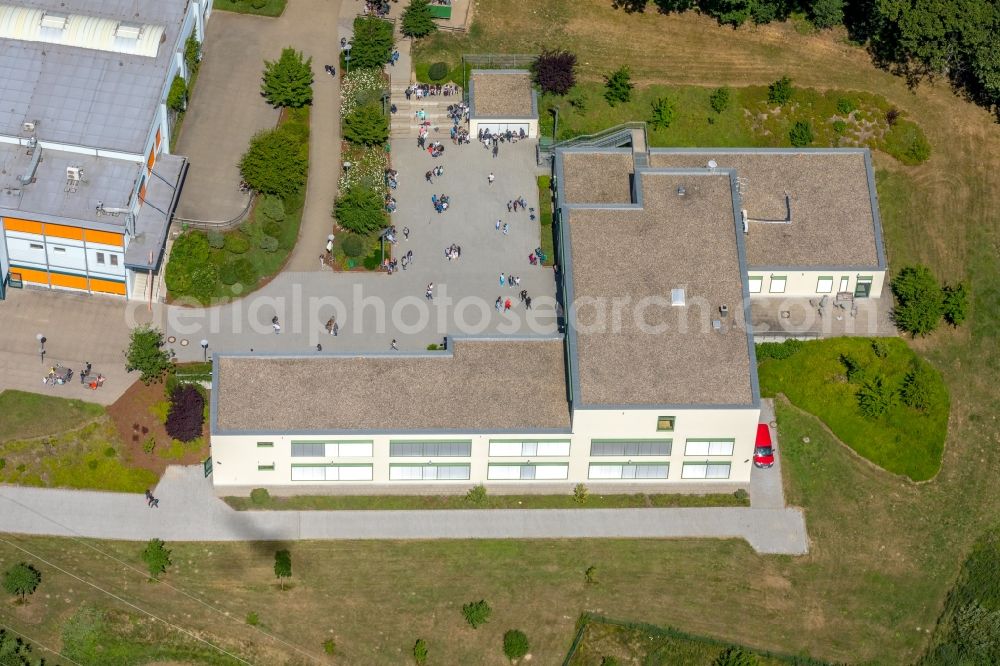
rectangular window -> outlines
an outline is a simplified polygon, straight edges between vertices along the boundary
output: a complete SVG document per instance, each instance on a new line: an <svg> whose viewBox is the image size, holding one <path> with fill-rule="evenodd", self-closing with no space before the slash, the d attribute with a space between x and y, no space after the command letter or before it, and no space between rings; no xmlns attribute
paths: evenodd
<svg viewBox="0 0 1000 666"><path fill-rule="evenodd" d="M416 457L420 458L443 457L471 457L471 440L457 440L453 441L443 440L412 440L408 441L399 440L390 442L390 457Z"/></svg>
<svg viewBox="0 0 1000 666"><path fill-rule="evenodd" d="M369 481L373 479L372 465L292 465L291 476L291 481Z"/></svg>
<svg viewBox="0 0 1000 666"><path fill-rule="evenodd" d="M668 432L674 430L675 422L675 417L671 416L659 416L657 419L657 431Z"/></svg>
<svg viewBox="0 0 1000 666"><path fill-rule="evenodd" d="M467 464L446 465L442 464L414 465L390 464L390 480L437 480L441 481L462 480L469 480L471 465Z"/></svg>
<svg viewBox="0 0 1000 666"><path fill-rule="evenodd" d="M769 289L770 293L785 293L786 285L787 280L785 276L772 276L770 280L770 287Z"/></svg>
<svg viewBox="0 0 1000 666"><path fill-rule="evenodd" d="M838 292L842 293L848 291L849 283L849 276L841 276L840 279Z"/></svg>
<svg viewBox="0 0 1000 666"><path fill-rule="evenodd" d="M348 441L320 442L296 442L292 441L291 457L324 457L328 458L347 457L372 457L372 441L360 441L356 442Z"/></svg>
<svg viewBox="0 0 1000 666"><path fill-rule="evenodd" d="M275 443L271 442L264 442L258 441L257 443L257 447L260 448L273 448Z"/></svg>
<svg viewBox="0 0 1000 666"><path fill-rule="evenodd" d="M665 462L639 464L625 462L621 463L590 463L588 479L668 479L669 463Z"/></svg>
<svg viewBox="0 0 1000 666"><path fill-rule="evenodd" d="M96 255L96 262L99 264L105 264L105 256L103 252L97 252Z"/></svg>
<svg viewBox="0 0 1000 666"><path fill-rule="evenodd" d="M489 445L489 456L494 457L557 457L570 456L570 441L531 441L519 442L491 441Z"/></svg>
<svg viewBox="0 0 1000 666"><path fill-rule="evenodd" d="M748 287L749 293L760 293L762 288L762 283L763 279L762 276L749 276L748 281Z"/></svg>
<svg viewBox="0 0 1000 666"><path fill-rule="evenodd" d="M258 471L275 471L275 463L269 464L258 464Z"/></svg>
<svg viewBox="0 0 1000 666"><path fill-rule="evenodd" d="M118 255L112 254L109 255L110 263L113 266L118 266L119 264L119 259Z"/></svg>
<svg viewBox="0 0 1000 666"><path fill-rule="evenodd" d="M870 294L873 280L872 276L858 276L854 293L855 297L864 298L868 297Z"/></svg>
<svg viewBox="0 0 1000 666"><path fill-rule="evenodd" d="M292 442L291 447L291 457L323 457L325 453L325 443L321 442Z"/></svg>
<svg viewBox="0 0 1000 666"><path fill-rule="evenodd" d="M833 289L833 276L819 276L817 283L817 287L816 289L817 293L831 293Z"/></svg>
<svg viewBox="0 0 1000 666"><path fill-rule="evenodd" d="M672 449L672 440L592 440L590 456L670 456Z"/></svg>
<svg viewBox="0 0 1000 666"><path fill-rule="evenodd" d="M63 253L67 252L65 247L56 246L53 246L53 250L56 252Z"/></svg>
<svg viewBox="0 0 1000 666"><path fill-rule="evenodd" d="M37 250L43 250L44 246L40 244L32 243L29 244L30 249Z"/></svg>
<svg viewBox="0 0 1000 666"><path fill-rule="evenodd" d="M682 479L729 479L731 463L706 462L686 462L683 464L682 475Z"/></svg>
<svg viewBox="0 0 1000 666"><path fill-rule="evenodd" d="M733 456L734 440L687 440L685 447L685 455L692 456Z"/></svg>
<svg viewBox="0 0 1000 666"><path fill-rule="evenodd" d="M559 480L568 478L568 464L525 464L521 465L491 464L488 467L488 480Z"/></svg>

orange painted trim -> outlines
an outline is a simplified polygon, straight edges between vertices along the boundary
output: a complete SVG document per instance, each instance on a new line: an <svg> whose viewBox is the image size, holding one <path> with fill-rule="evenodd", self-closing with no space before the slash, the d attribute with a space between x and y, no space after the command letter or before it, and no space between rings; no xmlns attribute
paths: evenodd
<svg viewBox="0 0 1000 666"><path fill-rule="evenodd" d="M22 281L49 285L49 275L46 271L42 271L17 267L11 267L11 273L20 274Z"/></svg>
<svg viewBox="0 0 1000 666"><path fill-rule="evenodd" d="M162 137L160 128L157 128L156 134L155 137L155 149L158 151L161 144Z"/></svg>
<svg viewBox="0 0 1000 666"><path fill-rule="evenodd" d="M150 153L147 162L147 169L151 170L155 162L156 152L155 154L155 147Z"/></svg>
<svg viewBox="0 0 1000 666"><path fill-rule="evenodd" d="M90 278L90 287L92 291L97 292L110 293L120 295L126 295L126 287L124 283L114 282L94 278Z"/></svg>
<svg viewBox="0 0 1000 666"><path fill-rule="evenodd" d="M4 217L3 222L6 230L20 232L42 235L42 225L40 222L18 218L8 217Z"/></svg>
<svg viewBox="0 0 1000 666"><path fill-rule="evenodd" d="M113 246L123 247L124 243L122 234L92 230L85 230L84 234L87 242Z"/></svg>
<svg viewBox="0 0 1000 666"><path fill-rule="evenodd" d="M140 201L144 203L145 201L147 188L144 181L139 190L138 196Z"/></svg>
<svg viewBox="0 0 1000 666"><path fill-rule="evenodd" d="M87 278L82 276L70 275L50 272L51 285L54 286L66 287L84 290L88 290Z"/></svg>
<svg viewBox="0 0 1000 666"><path fill-rule="evenodd" d="M83 240L84 234L84 230L76 227L52 224L45 224L45 232L46 236L50 236L75 240Z"/></svg>

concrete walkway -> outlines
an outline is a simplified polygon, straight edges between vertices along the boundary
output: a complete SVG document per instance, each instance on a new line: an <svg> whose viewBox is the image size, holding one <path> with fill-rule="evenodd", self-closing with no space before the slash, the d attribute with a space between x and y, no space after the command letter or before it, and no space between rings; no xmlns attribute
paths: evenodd
<svg viewBox="0 0 1000 666"><path fill-rule="evenodd" d="M170 467L153 493L162 501L159 509L149 509L142 495L0 486L0 531L21 534L81 537L139 541L155 537L171 541L261 541L374 539L499 539L596 538L743 538L759 553L802 555L808 548L803 514L797 509L709 508L663 509L490 510L364 511L234 511L213 495L210 480L204 478L200 467Z"/></svg>

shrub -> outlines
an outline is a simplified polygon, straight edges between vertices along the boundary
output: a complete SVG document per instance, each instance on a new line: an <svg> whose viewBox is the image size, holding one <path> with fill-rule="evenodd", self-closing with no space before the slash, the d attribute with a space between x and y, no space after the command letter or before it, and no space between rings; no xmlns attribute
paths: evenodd
<svg viewBox="0 0 1000 666"><path fill-rule="evenodd" d="M487 497L487 490L483 484L477 484L468 491L466 495L466 500L471 503L478 506L485 504Z"/></svg>
<svg viewBox="0 0 1000 666"><path fill-rule="evenodd" d="M308 166L308 145L292 132L280 127L273 130L267 130L260 132L253 137L247 150L241 158L239 166L243 179L253 189L260 193L272 195L285 199L297 194L305 185Z"/></svg>
<svg viewBox="0 0 1000 666"><path fill-rule="evenodd" d="M961 325L967 319L969 306L968 299L968 294L964 283L960 283L954 286L945 286L942 291L943 293L943 315L945 320L954 327Z"/></svg>
<svg viewBox="0 0 1000 666"><path fill-rule="evenodd" d="M895 107L892 107L885 112L885 119L887 123L890 127L894 126L898 121L902 115L900 110Z"/></svg>
<svg viewBox="0 0 1000 666"><path fill-rule="evenodd" d="M577 504L583 504L587 501L589 492L587 487L583 483L579 483L574 486L573 494L574 500Z"/></svg>
<svg viewBox="0 0 1000 666"><path fill-rule="evenodd" d="M346 256L354 258L362 256L365 252L365 246L363 238L355 234L349 234L344 239L342 243L342 250Z"/></svg>
<svg viewBox="0 0 1000 666"><path fill-rule="evenodd" d="M569 104L577 111L582 114L586 112L589 105L587 95L582 91L578 91L569 98Z"/></svg>
<svg viewBox="0 0 1000 666"><path fill-rule="evenodd" d="M438 27L431 14L428 0L412 0L404 10L401 19L401 31L403 35L416 38L423 37L437 31Z"/></svg>
<svg viewBox="0 0 1000 666"><path fill-rule="evenodd" d="M387 63L394 45L393 30L393 25L387 21L371 16L357 17L354 21L353 37L351 43L351 68L380 68Z"/></svg>
<svg viewBox="0 0 1000 666"><path fill-rule="evenodd" d="M851 383L858 383L863 380L866 367L857 357L849 353L840 354L839 360L844 367L847 380Z"/></svg>
<svg viewBox="0 0 1000 666"><path fill-rule="evenodd" d="M188 96L188 91L186 81L180 74L174 76L169 89L166 102L168 108L176 112L183 112L186 108Z"/></svg>
<svg viewBox="0 0 1000 666"><path fill-rule="evenodd" d="M263 217L265 224L270 221L279 222L286 220L286 213L284 203L280 198L273 196L266 196L257 204L256 212ZM278 234L268 234L272 236ZM265 234L267 232L265 227Z"/></svg>
<svg viewBox="0 0 1000 666"><path fill-rule="evenodd" d="M413 655L415 663L419 666L423 666L426 662L428 657L428 650L426 641L422 638L418 638L415 643L413 649Z"/></svg>
<svg viewBox="0 0 1000 666"><path fill-rule="evenodd" d="M187 291L187 294L202 303L207 303L215 292L216 284L218 280L218 269L215 265L207 264L196 268L192 271L190 286Z"/></svg>
<svg viewBox="0 0 1000 666"><path fill-rule="evenodd" d="M201 43L197 38L196 34L192 33L185 42L184 55L185 66L192 75L199 71L202 55Z"/></svg>
<svg viewBox="0 0 1000 666"><path fill-rule="evenodd" d="M254 611L249 611L246 616L246 624L253 626L258 626L260 622L258 613Z"/></svg>
<svg viewBox="0 0 1000 666"><path fill-rule="evenodd" d="M566 95L575 84L575 69L577 61L576 55L566 50L551 50L545 49L531 64L533 79L543 92L560 95Z"/></svg>
<svg viewBox="0 0 1000 666"><path fill-rule="evenodd" d="M156 443L155 437L151 435L143 443L143 450L146 454L150 454L154 451Z"/></svg>
<svg viewBox="0 0 1000 666"><path fill-rule="evenodd" d="M209 231L207 234L208 243L211 248L216 249L222 249L225 244L225 236L221 232L215 231Z"/></svg>
<svg viewBox="0 0 1000 666"><path fill-rule="evenodd" d="M931 368L926 363L916 360L911 370L904 377L900 390L900 396L903 403L908 406L923 411L929 407L936 379Z"/></svg>
<svg viewBox="0 0 1000 666"><path fill-rule="evenodd" d="M171 395L171 404L165 425L166 432L173 438L185 442L189 442L201 436L204 420L204 398L201 392L193 385L185 384L177 387Z"/></svg>
<svg viewBox="0 0 1000 666"><path fill-rule="evenodd" d="M896 326L915 337L918 335L925 336L935 330L943 315L944 309L942 292L936 279L926 266L905 266L891 283L891 288L896 299L896 304L892 314Z"/></svg>
<svg viewBox="0 0 1000 666"><path fill-rule="evenodd" d="M270 498L269 491L265 488L256 488L251 490L250 497L251 501L254 505L261 506L269 502Z"/></svg>
<svg viewBox="0 0 1000 666"><path fill-rule="evenodd" d="M357 108L343 119L343 137L353 144L369 146L381 145L385 143L389 135L389 125L388 120L378 105L367 105Z"/></svg>
<svg viewBox="0 0 1000 666"><path fill-rule="evenodd" d="M237 232L231 232L225 236L224 242L225 248L227 251L233 254L245 254L250 248L250 243L246 236Z"/></svg>
<svg viewBox="0 0 1000 666"><path fill-rule="evenodd" d="M432 343L427 345L426 349L429 351L436 351L440 350L440 346L436 343Z"/></svg>
<svg viewBox="0 0 1000 666"><path fill-rule="evenodd" d="M659 97L652 102L651 107L652 112L648 123L655 129L667 129L673 122L676 118L677 113L675 103L667 97Z"/></svg>
<svg viewBox="0 0 1000 666"><path fill-rule="evenodd" d="M448 73L449 69L447 63L441 62L435 62L428 68L428 77L433 81L440 81L444 79Z"/></svg>
<svg viewBox="0 0 1000 666"><path fill-rule="evenodd" d="M847 122L840 120L835 120L832 125L833 129L836 134L841 135L845 133L847 129Z"/></svg>
<svg viewBox="0 0 1000 666"><path fill-rule="evenodd" d="M236 260L233 265L237 282L241 283L245 286L250 286L256 284L258 277L257 269L253 262L249 259L244 257Z"/></svg>
<svg viewBox="0 0 1000 666"><path fill-rule="evenodd" d="M731 90L727 87L722 87L713 91L709 99L711 107L715 112L720 114L728 108L731 98Z"/></svg>
<svg viewBox="0 0 1000 666"><path fill-rule="evenodd" d="M526 635L521 630L508 630L503 637L503 649L505 656L512 661L517 660L523 657L528 653L529 645Z"/></svg>
<svg viewBox="0 0 1000 666"><path fill-rule="evenodd" d="M885 376L879 373L867 380L859 389L856 395L859 409L863 416L873 419L882 416L895 404L896 392L889 384Z"/></svg>
<svg viewBox="0 0 1000 666"><path fill-rule="evenodd" d="M931 147L921 128L913 122L907 121L897 121L884 136L884 150L904 164L913 165L924 162L930 157Z"/></svg>
<svg viewBox="0 0 1000 666"><path fill-rule="evenodd" d="M156 579L160 574L165 572L171 563L170 557L171 551L165 547L165 543L160 539L154 538L149 540L141 554L141 558L146 564L152 578Z"/></svg>
<svg viewBox="0 0 1000 666"><path fill-rule="evenodd" d="M219 269L219 278L223 285L230 286L238 282L235 267L235 262L228 262Z"/></svg>
<svg viewBox="0 0 1000 666"><path fill-rule="evenodd" d="M812 143L814 139L813 131L811 125L808 121L796 121L790 130L789 135L791 144L796 147L805 147Z"/></svg>
<svg viewBox="0 0 1000 666"><path fill-rule="evenodd" d="M883 359L888 357L889 353L889 348L888 344L885 340L876 338L872 340L871 344L874 355L878 358Z"/></svg>
<svg viewBox="0 0 1000 666"><path fill-rule="evenodd" d="M372 188L360 184L356 184L351 186L336 199L333 213L341 227L357 234L365 235L381 229L387 223L385 205L381 194Z"/></svg>
<svg viewBox="0 0 1000 666"><path fill-rule="evenodd" d="M598 582L597 577L598 569L595 565L591 565L584 572L586 584L597 584Z"/></svg>
<svg viewBox="0 0 1000 666"><path fill-rule="evenodd" d="M836 106L838 113L845 115L848 115L857 109L856 104L850 99L842 97L837 99Z"/></svg>
<svg viewBox="0 0 1000 666"><path fill-rule="evenodd" d="M148 325L141 325L131 331L129 348L126 352L126 372L137 370L141 373L140 378L146 385L155 380L159 380L172 366L170 353L163 348L164 340L162 332Z"/></svg>
<svg viewBox="0 0 1000 666"><path fill-rule="evenodd" d="M298 108L311 104L313 95L312 88L314 77L311 67L312 59L304 57L302 53L290 47L283 49L279 59L275 61L266 61L261 86L261 95L274 107L287 107Z"/></svg>
<svg viewBox="0 0 1000 666"><path fill-rule="evenodd" d="M747 490L743 488L738 488L733 494L736 500L743 502L749 499L749 494Z"/></svg>
<svg viewBox="0 0 1000 666"><path fill-rule="evenodd" d="M266 220L263 225L263 231L265 235L277 238L281 237L283 231L280 223L273 220Z"/></svg>
<svg viewBox="0 0 1000 666"><path fill-rule="evenodd" d="M474 602L470 602L462 606L462 614L470 626L475 629L488 621L492 611L488 603L483 600Z"/></svg>
<svg viewBox="0 0 1000 666"><path fill-rule="evenodd" d="M768 90L768 101L775 104L782 105L786 104L792 98L794 91L791 79L786 75L769 85Z"/></svg>
<svg viewBox="0 0 1000 666"><path fill-rule="evenodd" d="M184 295L190 292L192 284L192 275L195 270L205 264L209 260L210 248L206 235L199 231L190 231L179 236L173 245L165 271L165 282L169 290L175 295Z"/></svg>
<svg viewBox="0 0 1000 666"><path fill-rule="evenodd" d="M756 355L758 360L769 359L782 360L790 357L799 351L803 345L803 341L794 338L790 338L780 343L760 343L756 345Z"/></svg>
<svg viewBox="0 0 1000 666"><path fill-rule="evenodd" d="M725 648L712 663L712 666L755 666L759 663L756 656L740 647L736 646Z"/></svg>
<svg viewBox="0 0 1000 666"><path fill-rule="evenodd" d="M614 106L619 103L627 103L631 98L631 94L634 86L631 82L631 78L629 68L625 65L623 65L610 74L605 76L605 91L604 95L610 106Z"/></svg>
<svg viewBox="0 0 1000 666"><path fill-rule="evenodd" d="M844 15L844 0L813 0L809 8L809 19L812 24L818 28L825 29L834 27L843 23Z"/></svg>
<svg viewBox="0 0 1000 666"><path fill-rule="evenodd" d="M336 642L332 639L328 639L324 641L323 646L324 653L328 655L332 655L336 654Z"/></svg>
<svg viewBox="0 0 1000 666"><path fill-rule="evenodd" d="M115 457L116 453L116 449L113 447L108 446L104 451L105 458L106 457L111 458Z"/></svg>
<svg viewBox="0 0 1000 666"><path fill-rule="evenodd" d="M258 247L262 250L269 253L277 251L279 247L279 240L272 236L264 235L259 238Z"/></svg>

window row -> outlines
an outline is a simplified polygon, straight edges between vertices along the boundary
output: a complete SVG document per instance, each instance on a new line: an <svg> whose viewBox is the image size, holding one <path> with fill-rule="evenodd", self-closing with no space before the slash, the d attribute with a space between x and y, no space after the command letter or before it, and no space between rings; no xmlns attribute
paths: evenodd
<svg viewBox="0 0 1000 666"><path fill-rule="evenodd" d="M371 481L373 477L372 465L293 465L291 469L291 481Z"/></svg>
<svg viewBox="0 0 1000 666"><path fill-rule="evenodd" d="M391 464L389 470L389 480L470 480L470 464L453 464L399 465Z"/></svg>
<svg viewBox="0 0 1000 666"><path fill-rule="evenodd" d="M672 440L592 440L590 454L592 456L670 456L672 451Z"/></svg>
<svg viewBox="0 0 1000 666"><path fill-rule="evenodd" d="M492 457L564 457L570 455L570 441L490 441L488 454Z"/></svg>
<svg viewBox="0 0 1000 666"><path fill-rule="evenodd" d="M365 442L296 442L291 443L291 457L324 457L328 458L345 457L372 457L373 445L371 441ZM274 446L272 442L258 442L258 447L265 446Z"/></svg>
<svg viewBox="0 0 1000 666"><path fill-rule="evenodd" d="M426 458L443 457L471 457L471 441L421 441L390 441L390 456ZM669 456L672 452L672 440L592 440L590 454L595 457L610 456ZM570 455L570 441L490 441L489 456L494 457L565 457ZM291 443L291 456L332 458L343 457L373 457L373 445L372 441L295 442ZM732 456L734 448L734 440L688 439L685 445L685 455L708 456ZM273 442L257 442L258 448L273 448Z"/></svg>
<svg viewBox="0 0 1000 666"><path fill-rule="evenodd" d="M734 440L699 440L690 439L686 441L685 450L685 455L691 456L695 455L700 456L732 456L734 449Z"/></svg>
<svg viewBox="0 0 1000 666"><path fill-rule="evenodd" d="M491 480L562 480L568 478L568 464L523 464L519 465L489 464L487 478Z"/></svg>
<svg viewBox="0 0 1000 666"><path fill-rule="evenodd" d="M820 294L829 294L834 293L834 287L836 282L836 293L849 292L850 276L829 276L818 276L816 284L815 293ZM873 280L873 276L858 276L854 293L857 297L865 297L869 294ZM775 294L785 293L787 286L787 276L771 275L768 292ZM764 276L756 275L749 275L748 280L748 291L752 294L758 294L762 292Z"/></svg>
<svg viewBox="0 0 1000 666"><path fill-rule="evenodd" d="M662 462L660 463L639 464L631 463L592 463L589 468L588 478L593 479L668 479L669 463Z"/></svg>
<svg viewBox="0 0 1000 666"><path fill-rule="evenodd" d="M470 480L470 464L430 464L418 465L390 464L389 479L396 481L457 481ZM590 464L588 478L598 480L627 479L667 479L669 474L669 462L642 463L613 462ZM373 481L373 465L292 465L291 469L291 481ZM515 465L489 464L487 476L488 480L565 480L568 476L568 464L529 464ZM681 478L686 479L729 479L731 469L730 462L683 462ZM258 471L274 471L274 464L259 464Z"/></svg>
<svg viewBox="0 0 1000 666"><path fill-rule="evenodd" d="M471 457L471 441L423 440L411 440L409 441L390 441L390 457L418 457L422 458L437 457Z"/></svg>

